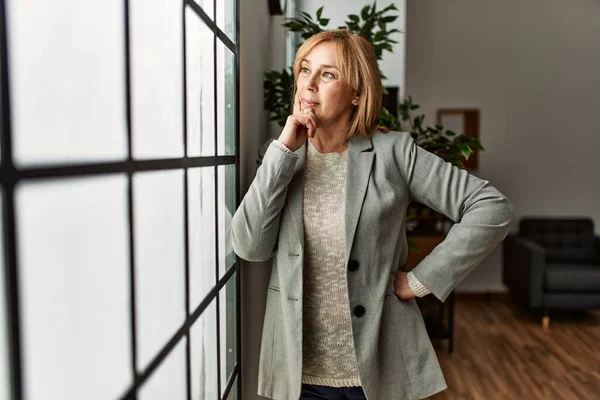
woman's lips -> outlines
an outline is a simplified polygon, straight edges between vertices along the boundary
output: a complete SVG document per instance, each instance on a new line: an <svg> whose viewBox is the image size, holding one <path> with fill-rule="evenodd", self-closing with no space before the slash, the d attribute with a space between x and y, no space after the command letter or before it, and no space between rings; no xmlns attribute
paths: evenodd
<svg viewBox="0 0 600 400"><path fill-rule="evenodd" d="M310 101L303 99L302 98L302 102L304 106L304 108L314 107L320 103Z"/></svg>

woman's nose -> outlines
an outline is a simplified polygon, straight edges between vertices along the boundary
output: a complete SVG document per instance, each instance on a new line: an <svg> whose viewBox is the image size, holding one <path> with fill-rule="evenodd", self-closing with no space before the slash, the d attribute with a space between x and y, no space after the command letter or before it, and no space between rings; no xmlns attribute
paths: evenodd
<svg viewBox="0 0 600 400"><path fill-rule="evenodd" d="M314 76L309 77L307 84L307 89L314 92L315 91L317 91L317 81L316 76L312 75Z"/></svg>

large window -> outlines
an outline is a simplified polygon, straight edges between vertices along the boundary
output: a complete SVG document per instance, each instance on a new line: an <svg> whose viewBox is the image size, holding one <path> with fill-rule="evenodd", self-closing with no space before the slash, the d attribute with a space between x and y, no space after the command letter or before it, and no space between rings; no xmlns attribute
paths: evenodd
<svg viewBox="0 0 600 400"><path fill-rule="evenodd" d="M232 215L238 203L239 158L237 0L117 0L95 1L67 0L3 0L1 5L1 125L0 206L4 215L0 227L0 399L34 400L179 399L192 400L237 399L239 391L239 267L227 236Z"/></svg>

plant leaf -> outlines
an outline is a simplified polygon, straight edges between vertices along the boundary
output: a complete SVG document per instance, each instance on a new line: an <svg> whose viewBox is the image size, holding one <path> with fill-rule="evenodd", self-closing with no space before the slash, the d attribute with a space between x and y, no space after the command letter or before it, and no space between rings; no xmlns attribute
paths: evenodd
<svg viewBox="0 0 600 400"><path fill-rule="evenodd" d="M394 21L399 17L397 16L387 16L389 17L384 17L380 20L385 23L389 23Z"/></svg>
<svg viewBox="0 0 600 400"><path fill-rule="evenodd" d="M322 6L317 10L316 15L316 19L319 20L321 19L321 17L324 6Z"/></svg>
<svg viewBox="0 0 600 400"><path fill-rule="evenodd" d="M365 5L361 11L361 16L363 20L367 20L369 17L369 10L370 6L368 4L366 7Z"/></svg>

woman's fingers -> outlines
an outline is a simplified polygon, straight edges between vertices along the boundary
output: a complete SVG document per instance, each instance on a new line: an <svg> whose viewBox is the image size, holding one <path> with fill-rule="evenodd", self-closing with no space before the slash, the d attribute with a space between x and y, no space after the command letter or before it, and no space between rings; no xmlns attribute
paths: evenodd
<svg viewBox="0 0 600 400"><path fill-rule="evenodd" d="M289 144L288 148L293 148L294 150L304 142L307 136L311 138L315 137L318 124L316 116L312 108L307 108L303 110L299 110L301 105L296 98L294 102L293 107L294 111L298 111L288 117L288 122L292 122L288 126L287 122L280 137L283 142Z"/></svg>
<svg viewBox="0 0 600 400"><path fill-rule="evenodd" d="M294 98L293 109L293 115L301 113L300 105L300 101L299 103L298 99Z"/></svg>
<svg viewBox="0 0 600 400"><path fill-rule="evenodd" d="M310 118L308 119L307 120L307 124L306 124L309 138L313 138L314 137L316 129L315 123Z"/></svg>
<svg viewBox="0 0 600 400"><path fill-rule="evenodd" d="M307 137L314 138L318 127L318 121L313 108L307 108L300 111L301 105L297 98L295 100L293 106L295 112L288 116L286 123L280 135L278 140L291 150L295 151L301 147L306 141Z"/></svg>
<svg viewBox="0 0 600 400"><path fill-rule="evenodd" d="M408 284L407 273L403 271L397 271L394 281L394 287L396 295L402 300L407 300L411 299L415 297L415 295L410 288Z"/></svg>
<svg viewBox="0 0 600 400"><path fill-rule="evenodd" d="M308 136L312 139L315 135L315 132L317 127L316 118L313 111L309 109L305 109L304 112L301 117L304 122L308 132Z"/></svg>
<svg viewBox="0 0 600 400"><path fill-rule="evenodd" d="M314 134L318 126L316 117L313 111L309 109L305 109L301 114L294 115L295 122L296 120L297 125L301 125L305 127L308 131L310 137L314 137Z"/></svg>
<svg viewBox="0 0 600 400"><path fill-rule="evenodd" d="M301 120L306 121L306 125L308 129L309 127L309 135L311 138L314 137L316 130L318 126L317 119L313 109L311 108L307 108L302 111L301 116Z"/></svg>
<svg viewBox="0 0 600 400"><path fill-rule="evenodd" d="M295 117L295 119L300 129L304 129L306 130L306 134L310 137L314 137L314 132L316 128L313 121L310 118L306 117Z"/></svg>

